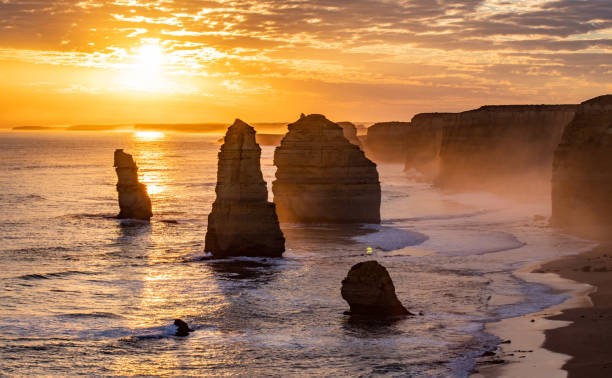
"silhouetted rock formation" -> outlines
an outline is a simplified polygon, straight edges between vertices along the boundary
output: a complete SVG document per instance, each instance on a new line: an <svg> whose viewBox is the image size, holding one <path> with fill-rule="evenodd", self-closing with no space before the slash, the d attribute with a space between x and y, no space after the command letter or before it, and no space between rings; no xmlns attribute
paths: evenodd
<svg viewBox="0 0 612 378"><path fill-rule="evenodd" d="M193 329L190 328L187 323L180 319L175 319L174 324L177 328L177 330L175 334L177 336L183 337L188 336L190 332L193 332Z"/></svg>
<svg viewBox="0 0 612 378"><path fill-rule="evenodd" d="M145 184L139 183L137 174L138 168L131 155L124 153L122 149L117 149L114 153L114 165L118 178L118 182L116 186L118 192L120 211L118 219L130 219L149 220L152 216L152 205Z"/></svg>
<svg viewBox="0 0 612 378"><path fill-rule="evenodd" d="M349 142L362 148L361 142L357 136L357 131L356 127L353 123L345 121L343 122L338 122L337 124L343 129L343 133L346 138Z"/></svg>
<svg viewBox="0 0 612 378"><path fill-rule="evenodd" d="M554 225L563 227L589 237L612 240L612 95L605 95L583 102L579 107L574 118L565 130L561 143L555 153L553 171L552 202L552 221Z"/></svg>
<svg viewBox="0 0 612 378"><path fill-rule="evenodd" d="M454 122L444 128L440 154L440 171L436 182L442 186L464 189L519 190L522 191L547 189L550 182L553 153L560 141L564 128L572 119L577 107L573 105L518 105L516 106L485 106L475 110L458 113ZM521 179L520 183L515 181Z"/></svg>
<svg viewBox="0 0 612 378"><path fill-rule="evenodd" d="M380 223L380 210L381 192L376 165L365 157L363 152L344 137L342 128L319 114L312 114L301 118L289 126L289 131L275 152L274 162L277 167L276 179L273 183L274 200L281 221L294 222L360 223Z"/></svg>
<svg viewBox="0 0 612 378"><path fill-rule="evenodd" d="M369 158L377 162L383 162L404 163L406 155L406 142L410 126L410 122L383 122L376 123L368 127L365 148L366 153Z"/></svg>
<svg viewBox="0 0 612 378"><path fill-rule="evenodd" d="M255 141L255 129L238 119L227 130L224 143L218 155L219 158L216 191L217 196L208 219L208 228L205 240L205 251L210 252L216 257L241 256L257 256L280 257L285 250L284 245L285 240L279 226L274 204L269 202L267 188L260 167L261 148Z"/></svg>
<svg viewBox="0 0 612 378"><path fill-rule="evenodd" d="M455 122L457 115L456 113L422 113L414 116L410 123L406 134L405 149L405 171L416 170L425 180L430 181L434 180L437 176L439 171L439 155L442 142L444 129Z"/></svg>
<svg viewBox="0 0 612 378"><path fill-rule="evenodd" d="M394 285L386 268L375 261L359 262L351 268L346 277L342 282L341 295L349 303L351 315L361 315L377 317L412 315L401 303L396 296Z"/></svg>
<svg viewBox="0 0 612 378"><path fill-rule="evenodd" d="M284 134L261 134L257 133L256 136L256 141L261 147L261 145L270 146L279 146L283 137L284 137Z"/></svg>

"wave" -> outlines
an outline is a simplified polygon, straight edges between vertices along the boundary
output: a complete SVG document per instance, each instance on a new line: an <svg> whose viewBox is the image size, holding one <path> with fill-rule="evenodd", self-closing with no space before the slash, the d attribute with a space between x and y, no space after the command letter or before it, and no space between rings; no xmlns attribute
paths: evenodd
<svg viewBox="0 0 612 378"><path fill-rule="evenodd" d="M63 272L43 273L35 273L23 275L15 277L16 279L29 280L42 280L65 277L73 275L92 275L97 273L92 272L74 271L67 271Z"/></svg>
<svg viewBox="0 0 612 378"><path fill-rule="evenodd" d="M429 239L427 235L417 232L403 229L374 225L372 225L367 227L377 229L377 232L365 235L352 237L352 239L358 242L366 244L384 251L391 251L401 249L410 246L421 244Z"/></svg>
<svg viewBox="0 0 612 378"><path fill-rule="evenodd" d="M412 222L434 220L447 220L467 218L474 217L487 214L493 212L493 210L481 210L473 212L456 214L442 215L434 215L417 217L405 218L400 218L386 219L381 222L383 224L390 224L404 222Z"/></svg>
<svg viewBox="0 0 612 378"><path fill-rule="evenodd" d="M57 164L52 164L48 165L33 165L14 167L9 167L8 170L13 171L29 170L42 169L68 169L98 167L102 167L102 165L94 164L69 164L65 165Z"/></svg>
<svg viewBox="0 0 612 378"><path fill-rule="evenodd" d="M83 318L103 318L116 319L120 319L124 318L123 316L116 314L108 312L93 312L91 313L72 313L55 315L56 317L63 318L70 318L74 319Z"/></svg>

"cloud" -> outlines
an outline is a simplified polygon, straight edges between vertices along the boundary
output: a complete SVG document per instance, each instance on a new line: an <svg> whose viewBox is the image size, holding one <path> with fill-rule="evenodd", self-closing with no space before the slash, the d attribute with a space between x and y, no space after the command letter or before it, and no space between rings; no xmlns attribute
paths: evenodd
<svg viewBox="0 0 612 378"><path fill-rule="evenodd" d="M557 96L559 84L584 87L594 83L593 92L609 85L612 59L612 8L609 0L323 0L316 1L300 0L118 0L102 1L80 0L1 0L0 5L0 58L6 60L65 65L120 68L129 63L139 45L150 40L158 40L167 57L165 68L174 75L218 78L218 86L237 91L237 85L252 86L249 93L274 91L282 93L282 81L318 83L317 89L344 88L339 92L364 93L359 99L381 95L374 87L379 85L394 96L416 96L422 92L441 95L448 92L466 96L498 96L499 100L536 94L541 98Z"/></svg>

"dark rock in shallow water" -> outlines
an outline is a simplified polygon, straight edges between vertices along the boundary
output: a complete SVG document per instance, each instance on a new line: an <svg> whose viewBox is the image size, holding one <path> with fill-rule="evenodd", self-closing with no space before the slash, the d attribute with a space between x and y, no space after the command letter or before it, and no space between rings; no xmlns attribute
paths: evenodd
<svg viewBox="0 0 612 378"><path fill-rule="evenodd" d="M350 314L377 317L382 317L408 315L413 315L401 304L396 295L394 285L386 268L375 261L369 261L356 264L349 271L347 276L342 282L341 295L350 305Z"/></svg>
<svg viewBox="0 0 612 378"><path fill-rule="evenodd" d="M574 118L564 131L562 141L555 152L554 158L552 188L552 224L587 237L608 240L612 240L612 95L605 95L583 102L579 107Z"/></svg>
<svg viewBox="0 0 612 378"><path fill-rule="evenodd" d="M188 336L190 332L193 332L193 329L189 328L188 324L182 320L180 319L175 319L174 324L177 327L176 336Z"/></svg>
<svg viewBox="0 0 612 378"><path fill-rule="evenodd" d="M273 183L274 200L280 220L286 222L325 223L380 223L380 212L381 192L378 174L375 164L367 159L359 147L349 142L343 134L343 129L335 123L318 114L313 114L303 117L288 126L289 131L275 152L274 162L277 167L276 179Z"/></svg>
<svg viewBox="0 0 612 378"><path fill-rule="evenodd" d="M216 257L243 256L280 257L285 249L284 244L285 240L280 227L274 204L269 202L267 188L261 172L260 163L261 149L255 140L255 129L240 120L236 120L228 130L218 156L219 157L216 192L217 196L208 219L208 226L205 242L205 251L210 252Z"/></svg>
<svg viewBox="0 0 612 378"><path fill-rule="evenodd" d="M152 216L152 210L151 201L147 192L146 186L138 181L138 176L137 174L138 168L131 155L124 153L122 149L117 149L114 153L114 165L118 178L117 188L119 199L120 212L118 216L119 219L130 219L149 220Z"/></svg>

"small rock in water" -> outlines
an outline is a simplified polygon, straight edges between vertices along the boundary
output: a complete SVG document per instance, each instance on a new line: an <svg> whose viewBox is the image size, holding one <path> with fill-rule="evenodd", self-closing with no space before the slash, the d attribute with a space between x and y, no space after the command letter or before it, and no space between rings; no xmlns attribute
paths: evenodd
<svg viewBox="0 0 612 378"><path fill-rule="evenodd" d="M177 328L176 334L174 335L184 337L190 335L188 334L194 330L190 328L189 327L187 323L180 319L175 319L174 324Z"/></svg>
<svg viewBox="0 0 612 378"><path fill-rule="evenodd" d="M401 304L396 295L394 286L390 276L385 267L374 261L368 261L359 263L353 266L348 273L347 277L342 281L341 295L349 303L351 315L357 315L378 317L382 317L406 315L413 315Z"/></svg>

